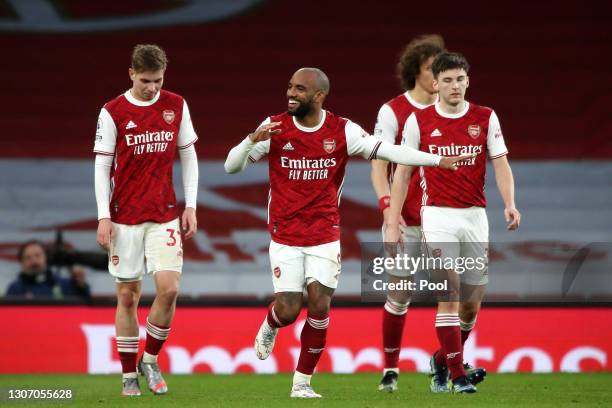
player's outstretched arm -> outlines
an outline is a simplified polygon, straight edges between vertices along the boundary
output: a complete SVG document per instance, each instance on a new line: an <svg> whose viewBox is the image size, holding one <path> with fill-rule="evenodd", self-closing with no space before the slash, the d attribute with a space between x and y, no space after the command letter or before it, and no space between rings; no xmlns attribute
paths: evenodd
<svg viewBox="0 0 612 408"><path fill-rule="evenodd" d="M257 130L250 134L239 144L233 148L229 153L224 166L226 173L233 174L242 171L247 165L249 161L249 154L258 143L262 143L268 141L273 135L281 132L281 129L273 129L281 124L278 122L272 122L261 125Z"/></svg>
<svg viewBox="0 0 612 408"><path fill-rule="evenodd" d="M110 173L113 160L113 156L109 155L97 154L95 161L95 174L94 178L95 186L95 193L97 205L99 221L96 238L99 245L108 252L110 248L110 243L113 238L114 232L113 226L110 217L110 197L111 193L110 182Z"/></svg>
<svg viewBox="0 0 612 408"><path fill-rule="evenodd" d="M376 158L381 158L388 161L408 166L434 166L453 171L457 171L457 162L471 158L475 156L474 154L469 154L458 156L453 156L447 157L426 153L405 145L393 145L382 142L376 154Z"/></svg>
<svg viewBox="0 0 612 408"><path fill-rule="evenodd" d="M364 131L361 127L354 123L349 121L346 126L346 131L347 149L349 155L359 155L367 160L380 159L399 164L410 166L436 166L453 171L457 170L457 162L474 157L474 154L447 157L426 153L406 145L396 145L386 142L378 140Z"/></svg>
<svg viewBox="0 0 612 408"><path fill-rule="evenodd" d="M508 224L506 229L511 230L518 229L521 219L521 214L516 208L514 193L514 181L512 171L506 155L492 160L492 164L494 169L497 186L505 205L504 213L505 219Z"/></svg>

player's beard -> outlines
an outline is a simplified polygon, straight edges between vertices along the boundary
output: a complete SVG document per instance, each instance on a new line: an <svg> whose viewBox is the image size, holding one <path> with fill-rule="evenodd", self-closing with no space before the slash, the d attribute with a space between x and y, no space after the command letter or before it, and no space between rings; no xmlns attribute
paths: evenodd
<svg viewBox="0 0 612 408"><path fill-rule="evenodd" d="M40 274L44 275L44 273L46 269L43 265L39 264L33 264L23 268L23 272L27 275L31 276L35 276Z"/></svg>
<svg viewBox="0 0 612 408"><path fill-rule="evenodd" d="M292 111L288 110L287 113L292 116L294 116L301 119L302 118L309 114L313 109L313 101L311 98L310 100L302 102L299 103L298 108L294 111Z"/></svg>

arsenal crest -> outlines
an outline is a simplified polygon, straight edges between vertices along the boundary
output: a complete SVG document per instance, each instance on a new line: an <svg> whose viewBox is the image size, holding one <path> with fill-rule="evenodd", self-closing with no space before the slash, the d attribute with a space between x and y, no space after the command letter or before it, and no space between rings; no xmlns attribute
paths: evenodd
<svg viewBox="0 0 612 408"><path fill-rule="evenodd" d="M281 269L277 266L276 266L273 271L274 272L274 276L277 278L279 278L281 274Z"/></svg>
<svg viewBox="0 0 612 408"><path fill-rule="evenodd" d="M336 141L333 139L325 139L323 142L323 147L326 153L331 153L335 150L336 146Z"/></svg>
<svg viewBox="0 0 612 408"><path fill-rule="evenodd" d="M468 133L471 137L475 139L478 138L481 132L481 127L478 125L469 125L468 128Z"/></svg>
<svg viewBox="0 0 612 408"><path fill-rule="evenodd" d="M119 261L119 257L117 255L113 255L115 256L112 256L111 260L113 265L118 265Z"/></svg>
<svg viewBox="0 0 612 408"><path fill-rule="evenodd" d="M164 110L162 114L162 116L165 122L169 124L172 124L175 118L175 114L174 111L170 110Z"/></svg>

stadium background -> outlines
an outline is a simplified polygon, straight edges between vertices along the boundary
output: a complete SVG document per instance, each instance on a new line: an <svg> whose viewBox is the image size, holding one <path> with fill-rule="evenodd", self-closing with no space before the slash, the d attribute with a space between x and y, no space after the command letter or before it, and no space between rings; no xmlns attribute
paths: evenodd
<svg viewBox="0 0 612 408"><path fill-rule="evenodd" d="M584 243L608 243L612 237L612 149L609 104L612 25L610 5L594 1L500 3L494 10L487 2L419 4L400 1L312 1L299 3L269 0L203 1L132 1L128 2L0 0L3 91L0 100L1 139L0 158L0 288L6 287L19 270L14 256L20 243L35 237L52 244L59 228L68 249L97 251L92 148L96 117L103 103L131 86L127 74L131 46L145 41L165 47L170 60L164 87L186 96L200 141L196 145L200 161L199 234L186 248L181 304L171 338L161 357L162 368L175 373L202 372L285 372L293 370L300 323L282 333L273 359L258 362L249 348L272 290L267 257L268 236L265 227L267 166L261 163L240 176L226 176L221 165L228 150L268 115L285 110L285 83L299 66L318 66L330 76L332 90L325 107L372 130L379 105L401 92L394 71L400 49L415 35L432 32L443 34L449 49L464 52L472 66L468 100L494 107L501 120L517 184L517 203L525 219L519 233L505 233L501 203L491 176L487 182L492 241L501 242L508 269L527 263L535 274L561 270ZM483 311L465 356L492 371L595 371L612 369L612 328L598 324L610 315L610 278L599 290L579 294L589 302L545 303L546 289L533 295L525 279L513 286L492 284L491 299L508 294L531 303L492 305ZM112 346L114 284L105 272L87 271L95 305L22 304L5 298L0 309L13 332L0 340L0 372L118 372L119 362ZM379 334L381 305L359 305L359 241L377 241L381 219L369 179L369 163L355 159L348 168L342 203L343 274L330 327L329 347L319 370L341 372L380 370L382 366ZM401 369L427 371L427 357L436 345L432 308L418 307L409 311ZM150 278L144 285L145 296L154 293ZM46 337L46 348L39 348L38 337ZM521 322L520 334L508 322ZM609 267L610 252L601 255ZM358 337L352 322L360 322Z"/></svg>

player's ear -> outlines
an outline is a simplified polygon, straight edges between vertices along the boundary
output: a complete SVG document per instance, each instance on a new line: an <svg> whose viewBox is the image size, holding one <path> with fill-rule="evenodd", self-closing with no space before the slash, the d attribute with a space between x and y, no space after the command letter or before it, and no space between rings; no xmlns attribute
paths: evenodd
<svg viewBox="0 0 612 408"><path fill-rule="evenodd" d="M128 70L129 76L131 80L134 80L135 78L135 71L134 69L130 67Z"/></svg>
<svg viewBox="0 0 612 408"><path fill-rule="evenodd" d="M470 87L469 86L469 76L466 76L466 88Z"/></svg>
<svg viewBox="0 0 612 408"><path fill-rule="evenodd" d="M433 83L433 89L437 92L439 92L438 81L438 80L434 78Z"/></svg>
<svg viewBox="0 0 612 408"><path fill-rule="evenodd" d="M324 91L320 90L318 90L315 95L316 100L320 103L323 104L323 102L325 99L326 95Z"/></svg>

